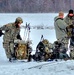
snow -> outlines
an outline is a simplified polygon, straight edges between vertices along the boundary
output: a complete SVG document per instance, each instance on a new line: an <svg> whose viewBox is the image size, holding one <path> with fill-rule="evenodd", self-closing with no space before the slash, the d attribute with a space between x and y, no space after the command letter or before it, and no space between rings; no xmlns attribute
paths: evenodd
<svg viewBox="0 0 74 75"><path fill-rule="evenodd" d="M67 75L73 75L74 71L74 60L67 60L69 61L64 61L52 62L54 61L48 62L27 62L29 63L21 62L17 62L13 63L15 62L12 63L6 62L6 66L5 64L0 64L0 70L1 68L0 73L0 75L64 75L62 74ZM37 67L29 69L31 67L37 65L44 64L45 63L50 63L41 67L42 68Z"/></svg>
<svg viewBox="0 0 74 75"><path fill-rule="evenodd" d="M40 62L34 62L36 61L28 62L20 62L22 61L9 62L7 58L6 57L5 52L2 45L3 39L3 37L0 37L0 75L74 75L74 60L68 60L66 61L62 60L58 60L56 63L56 61ZM25 13L21 14L16 14L10 13L12 14L7 13L9 14L0 14L0 26L1 26L7 23L14 22L16 17L18 17L18 16L22 17L24 21L23 25L25 25L26 22L30 23L32 25L38 25L45 24L43 25L55 26L53 25L54 19L54 17L57 16L57 12L56 14L52 13L44 14L23 14ZM48 39L52 44L56 39L55 34L55 30L47 30L49 29L43 30L38 30L32 29L34 30L31 30L30 34L30 38L32 41L32 46L35 51L36 44L37 45L40 40L41 35L43 34L44 36L44 38ZM24 33L24 29L21 29L21 33L20 33L23 39ZM40 65L45 64L42 66ZM39 67L34 67L37 66ZM32 68L33 67L35 68Z"/></svg>

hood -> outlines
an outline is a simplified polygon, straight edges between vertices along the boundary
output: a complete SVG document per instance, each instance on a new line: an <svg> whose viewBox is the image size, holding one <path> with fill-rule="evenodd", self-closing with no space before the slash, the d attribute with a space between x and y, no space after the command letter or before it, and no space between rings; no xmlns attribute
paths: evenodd
<svg viewBox="0 0 74 75"><path fill-rule="evenodd" d="M57 15L54 19L55 22L59 17Z"/></svg>

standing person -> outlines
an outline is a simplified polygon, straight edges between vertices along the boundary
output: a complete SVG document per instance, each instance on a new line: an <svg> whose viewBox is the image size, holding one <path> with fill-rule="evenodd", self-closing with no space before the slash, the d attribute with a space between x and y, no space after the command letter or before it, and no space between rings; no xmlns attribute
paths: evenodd
<svg viewBox="0 0 74 75"><path fill-rule="evenodd" d="M20 34L20 26L22 22L23 24L23 21L21 17L17 17L14 23L10 23L5 25L1 27L0 28L0 36L3 34L2 31L5 31L3 38L3 46L5 50L6 55L10 62L13 61L11 60L15 58L14 44L14 40L17 39L21 39Z"/></svg>
<svg viewBox="0 0 74 75"><path fill-rule="evenodd" d="M68 26L70 25L74 25L74 11L71 9L70 9L67 15L64 19L65 21Z"/></svg>
<svg viewBox="0 0 74 75"><path fill-rule="evenodd" d="M70 42L70 47L69 45L70 50L69 48L68 53L71 53L73 54L73 50L72 53L71 50L70 51L73 41L74 43L73 39L74 41L74 29L73 31L74 27L74 11L71 9L70 9L67 15L64 19L67 25L68 25L67 28L67 34L69 38ZM69 55L70 57L70 54ZM73 56L74 58L74 55Z"/></svg>
<svg viewBox="0 0 74 75"><path fill-rule="evenodd" d="M61 10L58 15L58 17L57 15L54 19L54 24L56 35L57 40L61 41L61 40L67 36L66 31L65 32L67 25L64 20L64 18L63 20L64 14Z"/></svg>
<svg viewBox="0 0 74 75"><path fill-rule="evenodd" d="M68 41L66 31L67 24L65 22L63 18L64 16L64 14L61 10L58 15L58 17L57 15L54 19L54 24L56 35L56 37L59 42L63 43L65 48L66 48L67 51L68 47Z"/></svg>

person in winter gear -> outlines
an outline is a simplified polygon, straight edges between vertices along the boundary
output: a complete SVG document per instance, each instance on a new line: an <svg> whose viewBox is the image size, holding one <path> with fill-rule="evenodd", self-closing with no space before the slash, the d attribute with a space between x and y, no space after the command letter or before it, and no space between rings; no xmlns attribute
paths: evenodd
<svg viewBox="0 0 74 75"><path fill-rule="evenodd" d="M59 56L60 48L62 44L60 42L56 41L53 43L54 48L53 46L53 53L51 59L57 59L55 60L59 59Z"/></svg>
<svg viewBox="0 0 74 75"><path fill-rule="evenodd" d="M68 13L68 14L64 19L67 25L74 25L74 12L71 8Z"/></svg>
<svg viewBox="0 0 74 75"><path fill-rule="evenodd" d="M36 48L36 52L34 56L33 55L34 60L38 61L43 60L45 60L43 58L45 54L45 48L44 44L40 41L37 46Z"/></svg>
<svg viewBox="0 0 74 75"><path fill-rule="evenodd" d="M15 58L14 44L14 40L19 39L18 36L20 37L20 26L22 22L23 24L23 21L21 17L17 17L14 23L9 23L1 27L0 28L1 31L5 31L3 38L3 46L5 50L6 54L6 55L9 60L10 61Z"/></svg>
<svg viewBox="0 0 74 75"><path fill-rule="evenodd" d="M67 28L68 35L70 39L70 47L69 45L70 49L70 58L73 59L74 59L74 26L73 25L69 25Z"/></svg>
<svg viewBox="0 0 74 75"><path fill-rule="evenodd" d="M65 48L63 43L58 41L55 41L53 45L54 45L53 51L53 55L52 55L51 59L57 59L55 60L60 59L68 59L68 55L66 53L66 48Z"/></svg>
<svg viewBox="0 0 74 75"><path fill-rule="evenodd" d="M52 50L52 44L50 43L49 42L47 39L43 39L43 40L39 42L36 48L36 52L34 58L34 60L39 61L40 60L44 61L48 60L51 56Z"/></svg>
<svg viewBox="0 0 74 75"><path fill-rule="evenodd" d="M65 22L63 18L64 17L64 13L61 11L60 11L57 17L54 18L54 24L56 35L56 37L58 41L64 43L64 45L67 51L68 47L68 40L66 30L67 25L68 26Z"/></svg>
<svg viewBox="0 0 74 75"><path fill-rule="evenodd" d="M73 60L74 56L74 46L73 48L74 44L74 11L71 9L70 9L68 14L64 19L67 25L68 25L66 29L67 29L67 34L70 39L70 58L72 58Z"/></svg>
<svg viewBox="0 0 74 75"><path fill-rule="evenodd" d="M67 25L64 20L63 17L64 17L64 13L62 11L58 13L60 14L54 18L54 24L56 35L57 40L62 40L63 38L67 36L65 29L66 29Z"/></svg>

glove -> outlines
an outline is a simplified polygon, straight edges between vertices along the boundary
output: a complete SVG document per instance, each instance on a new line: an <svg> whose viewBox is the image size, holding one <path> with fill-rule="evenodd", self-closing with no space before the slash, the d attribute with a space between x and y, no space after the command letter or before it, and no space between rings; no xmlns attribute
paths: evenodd
<svg viewBox="0 0 74 75"><path fill-rule="evenodd" d="M0 32L0 37L4 34L1 29Z"/></svg>
<svg viewBox="0 0 74 75"><path fill-rule="evenodd" d="M17 40L18 39L22 40L21 36L18 34L17 36Z"/></svg>

